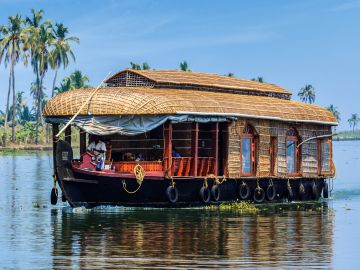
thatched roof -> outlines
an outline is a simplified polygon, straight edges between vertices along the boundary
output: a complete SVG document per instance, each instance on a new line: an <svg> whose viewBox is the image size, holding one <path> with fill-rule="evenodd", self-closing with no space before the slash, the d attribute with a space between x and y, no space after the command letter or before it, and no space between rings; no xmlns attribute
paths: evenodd
<svg viewBox="0 0 360 270"><path fill-rule="evenodd" d="M242 117L251 117L284 121L318 123L336 125L336 120L330 112L321 107L300 102L269 97L210 92L188 90L186 91L171 89L159 89L128 87L115 87L113 88L101 88L94 96L89 104L82 110L81 115L131 115L180 114L200 114L223 115L232 115ZM43 116L70 116L74 115L88 98L94 89L79 89L70 91L60 94L49 100L43 112Z"/></svg>
<svg viewBox="0 0 360 270"><path fill-rule="evenodd" d="M167 88L172 88L171 85L186 86L190 85L195 86L207 87L232 90L248 90L256 92L271 93L283 94L286 95L291 96L291 92L288 91L277 85L268 83L262 83L254 81L241 79L222 75L197 72L187 72L176 70L134 70L128 69L119 72L107 79L106 83L112 84L116 79L118 77L128 72L142 76L158 84L164 84L170 86Z"/></svg>

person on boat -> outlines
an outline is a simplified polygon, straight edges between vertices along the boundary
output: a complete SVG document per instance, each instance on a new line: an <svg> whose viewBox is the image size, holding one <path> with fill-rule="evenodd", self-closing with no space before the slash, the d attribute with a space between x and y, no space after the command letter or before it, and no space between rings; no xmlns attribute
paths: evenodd
<svg viewBox="0 0 360 270"><path fill-rule="evenodd" d="M178 158L182 157L181 156L179 152L178 153L175 146L173 146L172 149L172 157Z"/></svg>
<svg viewBox="0 0 360 270"><path fill-rule="evenodd" d="M91 152L95 155L97 163L96 168L98 170L103 170L105 166L105 161L106 145L103 141L102 142L98 136L96 136L92 142L88 145L87 150Z"/></svg>

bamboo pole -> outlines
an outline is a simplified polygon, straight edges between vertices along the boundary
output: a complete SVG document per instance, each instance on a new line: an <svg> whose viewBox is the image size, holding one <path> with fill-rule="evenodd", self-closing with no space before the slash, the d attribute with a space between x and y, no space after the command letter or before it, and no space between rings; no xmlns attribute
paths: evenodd
<svg viewBox="0 0 360 270"><path fill-rule="evenodd" d="M101 82L94 90L89 97L83 104L79 109L77 112L69 121L56 135L55 137L58 138L65 130L75 119L80 113L82 110L89 102L95 94L100 88L101 86L107 79L111 73L110 71L107 75Z"/></svg>

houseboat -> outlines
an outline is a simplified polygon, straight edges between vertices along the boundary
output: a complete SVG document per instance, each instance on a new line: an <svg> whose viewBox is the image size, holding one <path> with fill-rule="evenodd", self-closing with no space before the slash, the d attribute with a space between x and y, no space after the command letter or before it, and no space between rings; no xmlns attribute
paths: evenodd
<svg viewBox="0 0 360 270"><path fill-rule="evenodd" d="M191 206L240 200L263 202L291 200L317 200L322 196L327 198L329 191L328 180L335 176L335 168L332 157L332 127L337 125L335 117L327 110L318 106L291 100L291 92L273 84L257 82L213 74L172 70L135 70L125 69L106 79L105 86L88 89L77 89L62 93L49 100L43 112L46 122L52 124L54 157L54 187L52 191L52 204L57 202L56 183L60 186L63 200L68 202L72 207L82 206L89 207L100 205L155 206L161 207L178 206ZM105 166L99 166L99 158L87 149L94 140L103 142L106 148L102 154ZM80 158L74 159L71 141L76 129L79 140Z"/></svg>

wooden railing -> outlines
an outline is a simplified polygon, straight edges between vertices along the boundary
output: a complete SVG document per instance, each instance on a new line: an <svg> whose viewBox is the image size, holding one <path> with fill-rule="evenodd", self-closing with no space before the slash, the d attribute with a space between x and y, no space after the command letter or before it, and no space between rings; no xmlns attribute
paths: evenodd
<svg viewBox="0 0 360 270"><path fill-rule="evenodd" d="M195 176L194 169L194 158L192 157L183 157L177 158L173 157L171 165L169 169L169 175L174 176ZM215 174L215 159L212 157L199 157L197 160L197 169L196 176L206 176L210 174ZM165 162L166 165L169 162Z"/></svg>
<svg viewBox="0 0 360 270"><path fill-rule="evenodd" d="M119 162L113 162L113 166L114 166L116 171L121 172L130 172L132 173L136 165L139 164L142 166L145 171L146 172L161 171L163 170L163 166L161 161L138 161L140 162L134 161L123 161Z"/></svg>

